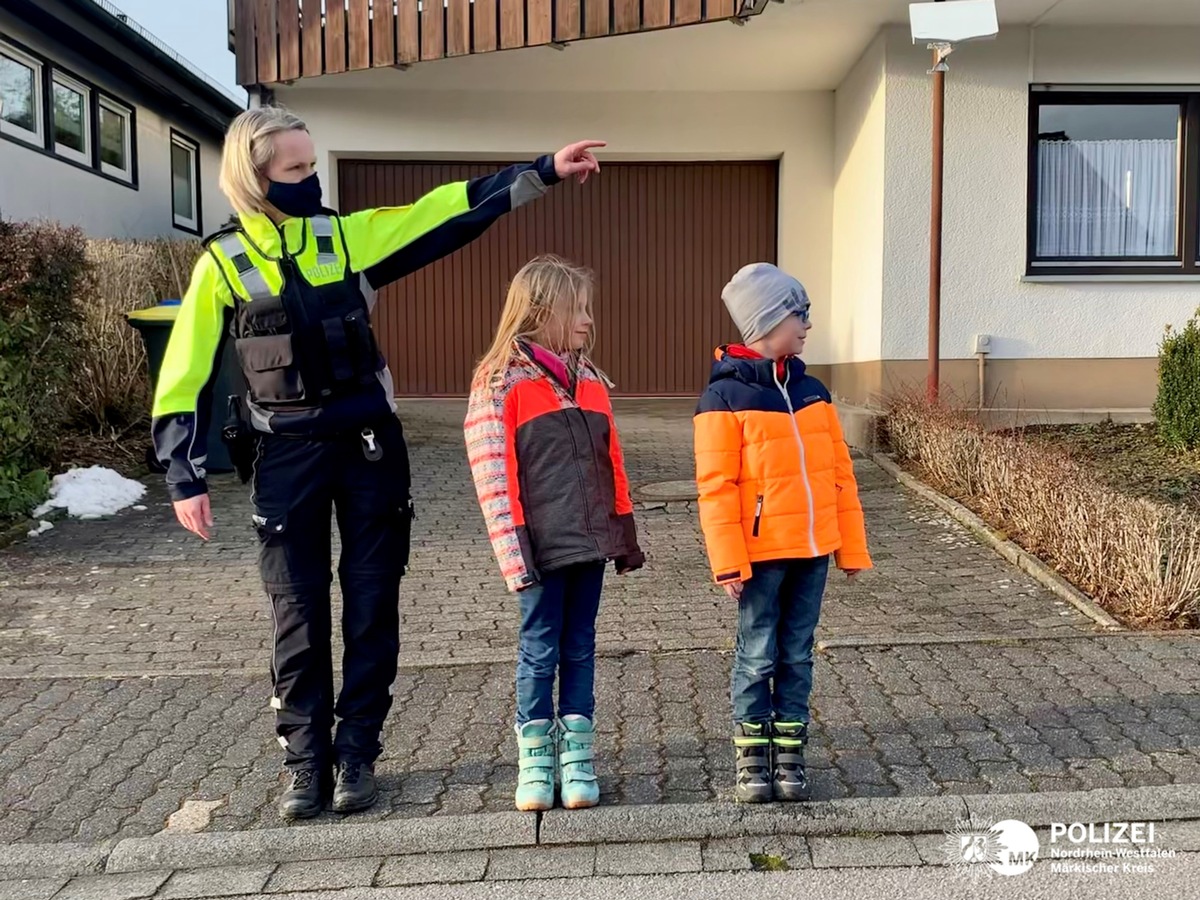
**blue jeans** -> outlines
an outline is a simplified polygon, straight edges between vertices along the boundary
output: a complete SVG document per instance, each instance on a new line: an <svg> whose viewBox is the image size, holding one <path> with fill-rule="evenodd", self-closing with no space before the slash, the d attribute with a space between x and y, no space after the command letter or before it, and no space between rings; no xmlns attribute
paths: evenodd
<svg viewBox="0 0 1200 900"><path fill-rule="evenodd" d="M829 568L829 556L753 564L751 579L745 583L739 606L735 658L731 678L731 694L734 723L810 722L809 700L812 684L814 635Z"/></svg>
<svg viewBox="0 0 1200 900"><path fill-rule="evenodd" d="M604 562L572 566L543 574L542 582L519 593L522 620L516 674L517 725L521 726L530 721L555 718L553 689L556 669L559 677L558 716L581 715L591 719L594 713L595 629L605 570Z"/></svg>

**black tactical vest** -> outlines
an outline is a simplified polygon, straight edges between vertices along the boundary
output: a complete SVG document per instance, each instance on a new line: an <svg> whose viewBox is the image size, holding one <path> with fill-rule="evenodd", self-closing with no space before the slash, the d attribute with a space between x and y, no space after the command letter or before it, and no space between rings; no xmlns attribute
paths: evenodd
<svg viewBox="0 0 1200 900"><path fill-rule="evenodd" d="M266 256L241 228L215 234L205 243L230 283L235 302L232 332L252 401L264 409L281 411L317 408L378 384L378 375L386 366L370 328L369 306L363 290L371 290L359 274L351 272L337 216L320 215L306 220L300 251L290 254L284 241L281 259Z"/></svg>

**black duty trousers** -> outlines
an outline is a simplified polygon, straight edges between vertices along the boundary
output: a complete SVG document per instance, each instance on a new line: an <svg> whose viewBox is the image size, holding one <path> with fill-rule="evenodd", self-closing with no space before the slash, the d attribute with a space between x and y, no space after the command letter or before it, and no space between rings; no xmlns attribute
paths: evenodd
<svg viewBox="0 0 1200 900"><path fill-rule="evenodd" d="M336 761L374 762L381 751L380 732L391 705L399 645L399 584L408 562L412 519L409 463L402 425L390 416L360 433L318 440L272 435L259 437L253 483L254 519L261 543L260 570L272 606L274 633L271 667L277 736L288 768L322 768ZM342 592L342 687L335 706L331 644L331 513L335 511L342 547L338 569ZM336 737L331 740L335 714L338 720Z"/></svg>

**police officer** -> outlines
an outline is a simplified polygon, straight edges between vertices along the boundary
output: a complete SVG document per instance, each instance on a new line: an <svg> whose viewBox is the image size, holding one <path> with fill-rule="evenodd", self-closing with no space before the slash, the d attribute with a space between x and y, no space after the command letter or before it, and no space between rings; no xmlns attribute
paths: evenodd
<svg viewBox="0 0 1200 900"><path fill-rule="evenodd" d="M276 731L292 779L279 804L284 819L316 816L332 793L333 809L346 813L371 807L377 796L374 766L396 674L399 642L398 590L408 559L412 512L408 452L393 400L392 379L368 325L376 290L469 243L499 218L571 175L583 181L600 167L590 150L604 144L585 140L531 163L435 189L408 206L372 209L341 217L323 206L312 141L302 120L283 109L267 107L247 111L234 120L226 137L219 181L240 221L207 239L172 332L156 391L152 433L178 519L188 529L207 541L213 524L204 471L211 394L226 336L233 340L248 388L242 413L250 440L254 518L261 545L260 570L273 612L272 676ZM331 515L335 510L342 547L338 570L342 590L343 686L335 701L331 652Z"/></svg>

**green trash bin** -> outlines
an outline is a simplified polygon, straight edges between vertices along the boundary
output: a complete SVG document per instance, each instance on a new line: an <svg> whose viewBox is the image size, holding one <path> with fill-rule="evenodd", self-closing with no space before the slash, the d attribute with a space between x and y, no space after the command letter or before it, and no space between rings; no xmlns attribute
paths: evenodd
<svg viewBox="0 0 1200 900"><path fill-rule="evenodd" d="M206 469L213 473L231 472L235 469L221 435L227 414L229 396L235 394L242 395L245 391L245 382L237 359L232 340L226 340L217 378L213 388L208 432ZM147 354L152 388L156 386L170 335L180 307L180 300L164 300L154 307L133 311L127 314L127 320L142 336ZM146 459L153 469L161 471L152 449L148 449Z"/></svg>

